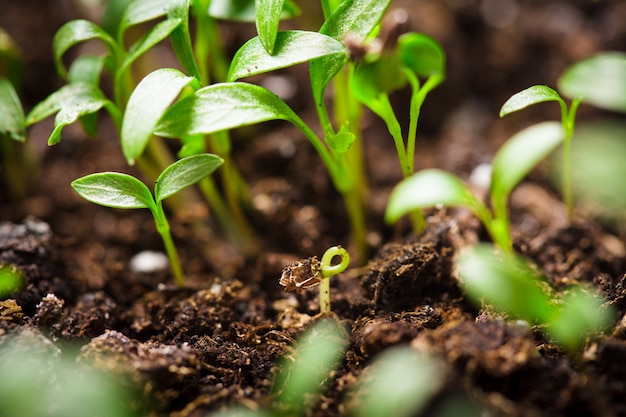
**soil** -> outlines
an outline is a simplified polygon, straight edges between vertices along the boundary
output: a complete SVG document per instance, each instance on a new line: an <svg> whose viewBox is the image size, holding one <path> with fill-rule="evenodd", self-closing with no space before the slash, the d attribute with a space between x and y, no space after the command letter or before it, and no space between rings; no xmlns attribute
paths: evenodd
<svg viewBox="0 0 626 417"><path fill-rule="evenodd" d="M326 248L339 243L351 249L343 206L314 150L296 130L282 123L269 123L235 137L235 159L250 188L253 205L249 214L263 250L246 256L222 236L218 225L200 219L206 210L194 208L171 223L187 276L187 287L175 287L167 270L135 273L129 266L132 257L142 251L163 250L149 212L112 210L89 204L73 194L68 183L85 174L101 171L139 173L125 164L111 123L103 118L99 138L91 141L75 126L66 127L61 144L46 149L49 121L30 130L29 145L42 162L39 182L25 200L0 202L0 264L14 265L25 275L25 288L0 303L0 345L18 334L36 334L63 349L71 343L80 346L79 360L104 369L138 385L146 404L145 416L201 416L233 404L257 410L274 406L271 388L279 359L308 326L320 319L316 288L296 294L286 293L279 284L282 269L296 260L322 255ZM401 176L391 140L380 122L365 111L363 121L369 183L368 211L370 257L355 261L348 271L332 279L332 317L348 329L351 342L322 396L312 401L308 416L346 416L345 396L375 356L402 343L441 359L446 379L421 415L436 415L452 397L463 397L479 415L516 416L626 416L626 229L607 228L580 211L572 223L543 169L537 169L511 197L512 226L516 250L536 262L557 291L575 282L587 283L618 312L611 329L589 336L580 352L566 353L538 328L500 316L467 300L453 270L453 257L464 247L489 238L478 222L467 210L429 210L426 232L414 237L404 222L390 229L381 222L388 194ZM508 1L506 10L496 1L394 1L393 7L408 7L412 28L438 38L448 54L448 81L428 98L422 114L416 156L418 169L440 166L467 179L476 166L488 162L501 144L513 133L529 123L559 116L556 106L541 106L499 121L498 108L510 94L536 83L554 85L560 72L574 61L602 49L626 50L626 4L622 1ZM304 66L283 73L297 82L290 104L307 117L312 117ZM583 105L579 122L599 117L597 112ZM406 98L401 92L393 97L398 110L406 107ZM50 91L29 92L37 98L51 92L55 82L41 84Z"/></svg>

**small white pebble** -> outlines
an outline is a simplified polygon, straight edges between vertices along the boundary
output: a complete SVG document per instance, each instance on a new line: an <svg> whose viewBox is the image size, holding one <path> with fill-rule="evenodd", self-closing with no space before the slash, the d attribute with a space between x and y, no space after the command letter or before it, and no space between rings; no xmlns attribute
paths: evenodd
<svg viewBox="0 0 626 417"><path fill-rule="evenodd" d="M130 267L133 272L146 273L152 273L162 271L168 268L169 264L167 256L163 252L145 251L141 251L130 259Z"/></svg>
<svg viewBox="0 0 626 417"><path fill-rule="evenodd" d="M477 166L472 172L469 179L469 183L474 186L483 189L489 189L491 181L491 176L492 168L491 164L484 163Z"/></svg>

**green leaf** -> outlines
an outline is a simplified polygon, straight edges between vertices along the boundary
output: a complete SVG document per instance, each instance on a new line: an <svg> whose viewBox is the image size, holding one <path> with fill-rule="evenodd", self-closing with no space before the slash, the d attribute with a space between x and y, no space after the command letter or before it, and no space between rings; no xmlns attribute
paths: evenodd
<svg viewBox="0 0 626 417"><path fill-rule="evenodd" d="M81 82L66 85L50 95L42 102L36 105L26 117L26 122L27 126L42 120L57 112L58 113L55 119L55 127L48 140L49 146L59 142L61 130L65 125L73 123L81 117L99 111L104 105L114 109L114 106L104 95L99 88L92 84Z"/></svg>
<svg viewBox="0 0 626 417"><path fill-rule="evenodd" d="M551 304L550 296L542 288L542 277L531 268L527 260L511 252L503 252L488 244L479 244L460 253L455 264L465 291L475 303L479 305L483 302L492 306L501 312L505 312L512 316L524 319L530 322L546 323L552 320L557 311Z"/></svg>
<svg viewBox="0 0 626 417"><path fill-rule="evenodd" d="M259 37L255 37L244 44L237 52L233 58L227 79L231 81L241 78L291 66L324 56L331 55L347 56L347 51L341 43L334 39L316 32L300 31L285 31L278 33L273 55L268 54L263 46Z"/></svg>
<svg viewBox="0 0 626 417"><path fill-rule="evenodd" d="M173 49L180 63L187 72L200 80L201 78L193 49L189 27L189 16L190 0L178 0L170 11L170 18L175 18L180 20L182 23L175 28L170 37Z"/></svg>
<svg viewBox="0 0 626 417"><path fill-rule="evenodd" d="M436 75L445 75L446 56L444 51L440 44L432 38L426 35L418 33L408 33L399 37L398 42L398 54L403 66L409 69L421 77L427 78Z"/></svg>
<svg viewBox="0 0 626 417"><path fill-rule="evenodd" d="M214 154L203 154L193 155L179 160L167 167L159 176L156 182L155 189L155 198L157 202L169 197L209 175L224 163L223 159Z"/></svg>
<svg viewBox="0 0 626 417"><path fill-rule="evenodd" d="M576 168L572 170L572 183L575 199L585 207L585 211L593 214L611 225L626 224L626 181L621 180L626 177L626 165L624 161L626 154L626 124L607 120L581 124L576 130L571 145L571 166ZM555 155L555 171L562 174L562 157Z"/></svg>
<svg viewBox="0 0 626 417"><path fill-rule="evenodd" d="M559 88L562 93L572 99L582 97L584 102L604 109L626 113L626 53L620 52L602 52L579 62L566 69L558 81Z"/></svg>
<svg viewBox="0 0 626 417"><path fill-rule="evenodd" d="M440 205L449 206L465 206L481 217L486 209L482 203L477 199L467 185L457 177L450 173L436 169L427 169L414 174L400 182L391 193L384 220L389 224L396 222L400 217L414 210Z"/></svg>
<svg viewBox="0 0 626 417"><path fill-rule="evenodd" d="M81 117L99 111L102 107L107 106L114 107L110 100L106 98L99 88L89 83L80 82L66 85L54 93L49 96L42 102L35 106L26 118L27 125L30 125L46 118L56 112L59 112L55 118L54 129L49 138L48 142L49 146L60 142L60 135L62 128L68 124L73 123Z"/></svg>
<svg viewBox="0 0 626 417"><path fill-rule="evenodd" d="M207 134L276 119L287 120L293 122L299 119L290 107L274 94L263 87L246 83L238 82L236 83L222 83L209 86L199 90L193 95L185 97L170 108L161 119L154 132L158 136L178 138L196 134Z"/></svg>
<svg viewBox="0 0 626 417"><path fill-rule="evenodd" d="M68 77L68 82L71 83L85 82L97 86L99 85L100 79L105 63L106 58L87 55L79 57L73 61L70 67ZM83 127L89 136L93 137L97 134L98 118L97 112L81 117L80 122Z"/></svg>
<svg viewBox="0 0 626 417"><path fill-rule="evenodd" d="M100 78L105 64L105 57L86 55L79 57L73 61L70 67L68 75L68 80L69 84L82 82L91 84L98 86L100 82Z"/></svg>
<svg viewBox="0 0 626 417"><path fill-rule="evenodd" d="M129 4L125 11L119 24L118 33L118 41L120 45L124 45L124 34L129 27L161 17L166 16L173 7L177 6L179 2L185 0L135 0Z"/></svg>
<svg viewBox="0 0 626 417"><path fill-rule="evenodd" d="M354 133L350 131L348 127L344 125L337 134L327 136L326 141L331 148L336 152L340 154L347 152L356 139L356 137Z"/></svg>
<svg viewBox="0 0 626 417"><path fill-rule="evenodd" d="M395 346L385 350L378 356L374 360L360 376L355 387L352 392L350 404L354 405L354 411L347 414L359 417L407 417L420 415L420 412L440 389L445 376L445 372L441 364L437 359L408 346Z"/></svg>
<svg viewBox="0 0 626 417"><path fill-rule="evenodd" d="M565 296L562 298L560 308L554 320L548 324L548 331L553 338L560 344L569 350L574 351L580 348L584 341L587 334L604 330L611 325L615 317L615 311L610 307L603 306L605 301L586 292L579 288L575 287L568 290Z"/></svg>
<svg viewBox="0 0 626 417"><path fill-rule="evenodd" d="M11 265L6 265L0 264L0 300L4 300L10 297L24 286L25 280L24 278L18 269Z"/></svg>
<svg viewBox="0 0 626 417"><path fill-rule="evenodd" d="M274 53L274 45L276 41L279 25L281 13L283 8L284 0L255 0L255 18L257 31L261 43L267 52L271 55Z"/></svg>
<svg viewBox="0 0 626 417"><path fill-rule="evenodd" d="M180 19L167 19L157 24L146 34L129 48L128 52L118 70L117 74L118 80L122 78L124 74L128 69L138 58L172 33L182 22Z"/></svg>
<svg viewBox="0 0 626 417"><path fill-rule="evenodd" d="M152 210L155 206L153 198L147 186L137 179L129 175L115 172L105 172L101 173L91 174L78 179L71 183L72 188L83 198L93 203L108 207L129 209L148 208Z"/></svg>
<svg viewBox="0 0 626 417"><path fill-rule="evenodd" d="M124 155L130 165L134 164L135 160L141 156L149 140L156 125L166 110L186 85L187 86L194 78L186 76L178 70L169 68L164 68L155 71L146 76L137 86L130 97L125 111L121 129L121 142Z"/></svg>
<svg viewBox="0 0 626 417"><path fill-rule="evenodd" d="M332 13L320 29L320 33L331 37L341 42L347 33L353 33L364 40L381 20L391 0L345 0ZM310 75L314 99L318 105L322 103L325 90L329 83L348 60L349 56L345 55L333 55L316 59L311 62L310 69Z"/></svg>
<svg viewBox="0 0 626 417"><path fill-rule="evenodd" d="M0 78L0 135L6 135L13 139L21 142L25 142L25 118L23 109L19 98L11 82L4 78Z"/></svg>
<svg viewBox="0 0 626 417"><path fill-rule="evenodd" d="M559 122L544 122L529 127L512 136L500 149L495 156L492 163L492 179L490 192L494 200L504 201L513 189L537 164L561 144L564 139L564 130Z"/></svg>
<svg viewBox="0 0 626 417"><path fill-rule="evenodd" d="M350 80L350 88L352 93L357 99L371 108L375 112L380 115L376 102L381 94L388 94L405 86L407 81L397 56L389 54L384 54L378 59L372 62L363 61L356 68Z"/></svg>
<svg viewBox="0 0 626 417"><path fill-rule="evenodd" d="M323 319L313 324L297 341L294 354L283 357L281 361L281 370L275 382L275 386L281 388L278 397L278 401L290 410L284 415L304 415L305 408L311 405L301 400L307 397L315 398L323 390L324 384L329 378L332 369L336 367L346 348L349 341L345 330L340 328L341 324L330 319Z"/></svg>
<svg viewBox="0 0 626 417"><path fill-rule="evenodd" d="M208 13L211 17L218 19L230 20L244 22L255 22L256 20L255 0L211 0ZM285 19L294 17L300 14L300 9L292 0L285 0L283 6L281 15L281 19Z"/></svg>
<svg viewBox="0 0 626 417"><path fill-rule="evenodd" d="M510 97L503 105L498 116L502 117L530 106L542 102L555 101L564 106L565 104L563 100L555 90L545 85L535 85L519 92Z"/></svg>
<svg viewBox="0 0 626 417"><path fill-rule="evenodd" d="M118 47L114 39L105 31L90 21L81 19L71 21L63 25L56 33L53 39L53 45L54 57L58 73L63 78L67 78L67 72L62 59L64 54L72 47L80 43L95 39L99 39L105 42L109 48L113 56L118 56Z"/></svg>

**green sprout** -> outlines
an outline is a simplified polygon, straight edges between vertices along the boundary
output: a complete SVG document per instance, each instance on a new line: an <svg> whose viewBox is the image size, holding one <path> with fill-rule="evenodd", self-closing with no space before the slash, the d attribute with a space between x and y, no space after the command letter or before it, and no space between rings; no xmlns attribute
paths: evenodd
<svg viewBox="0 0 626 417"><path fill-rule="evenodd" d="M22 288L24 284L24 279L21 273L14 266L8 265L0 265L0 300L4 299L11 296L14 293Z"/></svg>
<svg viewBox="0 0 626 417"><path fill-rule="evenodd" d="M562 173L562 191L563 199L567 207L569 220L573 218L574 205L572 195L571 150L571 140L574 135L577 110L582 101L600 108L616 111L626 112L626 54L617 52L603 52L576 63L565 70L558 81L559 90L566 96L572 99L569 106L559 93L550 87L543 85L532 86L513 95L502 106L500 112L501 117L539 103L555 101L559 104L561 111L561 121L565 134L563 146Z"/></svg>
<svg viewBox="0 0 626 417"><path fill-rule="evenodd" d="M537 273L528 260L512 252L504 252L488 244L480 244L463 251L455 262L462 283L468 295L477 304L486 303L501 312L506 312L509 316L545 326L549 334L560 344L568 350L573 351L579 348L587 334L604 329L611 321L614 315L613 311L602 306L602 300L585 291L582 287L574 286L564 291L565 295L558 297L551 292L544 277Z"/></svg>
<svg viewBox="0 0 626 417"><path fill-rule="evenodd" d="M108 207L127 209L148 208L152 212L158 232L162 238L176 285L184 286L184 278L180 260L170 232L170 228L162 204L163 200L177 193L183 189L199 181L213 172L223 163L223 159L215 155L209 154L199 154L181 159L166 168L159 176L155 183L154 197L146 185L134 177L122 173L108 172L91 174L73 181L71 185L80 196L93 203Z"/></svg>
<svg viewBox="0 0 626 417"><path fill-rule="evenodd" d="M477 197L463 181L451 173L436 169L423 170L405 179L398 184L391 194L385 217L387 223L394 223L402 216L414 210L441 205L446 206L464 206L475 214L485 227L493 241L504 251L512 251L512 243L508 212L508 199L511 192L531 170L563 141L564 134L561 125L556 122L544 122L525 129L510 138L497 153L492 162L490 193L491 209Z"/></svg>
<svg viewBox="0 0 626 417"><path fill-rule="evenodd" d="M320 313L325 314L330 313L330 277L338 274L344 271L349 265L350 261L350 257L347 251L341 246L335 246L326 250L320 263L316 256L295 262L285 267L280 278L279 283L284 286L286 292L295 292L314 287L319 285L319 291ZM340 257L340 262L333 265L333 260L336 256Z"/></svg>

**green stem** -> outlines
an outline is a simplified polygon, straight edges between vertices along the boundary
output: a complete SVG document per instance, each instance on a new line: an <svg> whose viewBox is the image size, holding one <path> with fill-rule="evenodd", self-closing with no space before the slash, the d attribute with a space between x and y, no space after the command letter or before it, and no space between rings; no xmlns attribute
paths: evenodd
<svg viewBox="0 0 626 417"><path fill-rule="evenodd" d="M563 148L563 159L562 164L563 168L562 189L563 199L566 204L568 219L573 221L574 207L571 182L571 142L574 134L576 113L581 102L581 99L577 98L572 101L569 111L562 112L562 122L565 133Z"/></svg>
<svg viewBox="0 0 626 417"><path fill-rule="evenodd" d="M404 179L412 174L412 167L408 160L409 159L402 134L401 127L389 100L389 96L385 93L381 93L377 101L378 106L372 108L378 116L384 120L391 135L394 141L400 164Z"/></svg>
<svg viewBox="0 0 626 417"><path fill-rule="evenodd" d="M166 252L170 262L170 265L174 280L177 286L181 287L185 284L184 276L179 256L173 241L170 230L170 227L166 217L162 206L162 202L158 202L153 210L153 213L157 230L163 241Z"/></svg>
<svg viewBox="0 0 626 417"><path fill-rule="evenodd" d="M320 303L320 313L328 313L331 311L330 306L330 277L338 274L344 271L349 265L350 261L350 257L347 251L340 246L335 246L326 250L322 258L320 270L321 275L320 284L320 293L319 297ZM332 263L333 259L337 256L341 258L339 263L334 265Z"/></svg>

